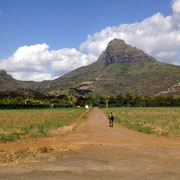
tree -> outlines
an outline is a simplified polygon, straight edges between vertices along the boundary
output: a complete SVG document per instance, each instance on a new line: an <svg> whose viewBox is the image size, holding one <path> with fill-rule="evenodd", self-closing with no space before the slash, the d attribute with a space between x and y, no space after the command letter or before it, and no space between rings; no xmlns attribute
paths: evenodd
<svg viewBox="0 0 180 180"><path fill-rule="evenodd" d="M125 101L125 99L122 95L118 95L117 97L116 95L116 101L118 105L119 106L120 106L124 105Z"/></svg>
<svg viewBox="0 0 180 180"><path fill-rule="evenodd" d="M136 96L135 95L132 91L128 91L125 95L125 101L127 105L134 105L135 104L135 100Z"/></svg>

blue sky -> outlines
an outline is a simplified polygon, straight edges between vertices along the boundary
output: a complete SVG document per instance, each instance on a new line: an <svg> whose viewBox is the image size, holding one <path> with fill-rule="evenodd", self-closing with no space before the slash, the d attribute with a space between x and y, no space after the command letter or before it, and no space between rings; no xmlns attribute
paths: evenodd
<svg viewBox="0 0 180 180"><path fill-rule="evenodd" d="M131 23L138 21L141 21L146 18L157 12L160 12L165 15L169 15L171 13L170 0L153 0L149 1L143 0L75 0L0 0L0 11L3 13L0 17L0 35L1 39L0 44L0 53L9 56L19 47L25 45L30 45L40 43L47 43L52 49L67 48L79 48L80 43L86 40L87 35L95 33L108 26L116 26L120 24Z"/></svg>
<svg viewBox="0 0 180 180"><path fill-rule="evenodd" d="M52 79L62 75L80 66L89 64L95 61L106 46L109 40L115 37L124 39L128 43L142 49L147 53L159 59L164 58L164 62L178 64L177 54L179 54L177 45L171 49L171 44L167 47L159 49L160 42L159 40L157 50L153 48L155 41L144 47L141 37L138 41L139 33L143 34L143 38L148 42L148 37L152 35L154 39L160 38L162 33L164 36L161 41L164 45L164 40L172 31L174 36L171 40L174 40L177 30L174 25L179 23L178 18L180 0L153 0L149 1L143 0L0 0L0 69L5 69L17 79L30 80L36 80L40 81L46 79ZM133 31L136 32L133 38ZM166 18L170 16L174 18ZM172 58L171 62L168 58ZM156 31L153 31L154 26ZM148 30L152 28L151 32Z"/></svg>

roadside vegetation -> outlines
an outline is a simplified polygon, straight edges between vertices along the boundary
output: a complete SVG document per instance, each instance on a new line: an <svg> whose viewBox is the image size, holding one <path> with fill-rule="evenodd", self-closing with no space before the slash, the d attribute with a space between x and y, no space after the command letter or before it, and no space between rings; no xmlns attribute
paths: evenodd
<svg viewBox="0 0 180 180"><path fill-rule="evenodd" d="M46 136L50 130L52 130L72 124L82 113L86 111L86 109L84 108L62 108L60 109L38 109L10 110L0 110L0 141L12 141L12 140L25 138L41 136Z"/></svg>
<svg viewBox="0 0 180 180"><path fill-rule="evenodd" d="M43 154L52 152L54 150L52 146L47 146L43 145L39 147L38 147L34 150L32 150L28 148L22 149L24 148L20 149L19 149L13 152L2 151L1 149L0 154L0 165L6 164L14 162L17 162L23 160L27 158L31 158L38 154Z"/></svg>
<svg viewBox="0 0 180 180"><path fill-rule="evenodd" d="M120 106L127 107L175 107L180 106L180 96L172 95L147 96L142 96L135 94L131 91L129 91L123 94L120 94L116 96L104 96L97 94L89 93L82 95L78 94L75 90L71 90L67 93L69 94L64 94L53 96L36 97L34 96L22 96L10 94L1 94L0 92L0 109L23 109L52 108L70 108L78 106L84 107L86 105L93 106L106 107L107 103L109 107L122 107Z"/></svg>
<svg viewBox="0 0 180 180"><path fill-rule="evenodd" d="M134 129L147 134L153 134L161 136L176 137L180 137L180 108L174 108L176 107L171 108L167 107L162 108L162 107L158 108L154 108L150 107L152 108L113 108L103 109L108 116L109 112L113 112L115 118L115 122L132 129Z"/></svg>

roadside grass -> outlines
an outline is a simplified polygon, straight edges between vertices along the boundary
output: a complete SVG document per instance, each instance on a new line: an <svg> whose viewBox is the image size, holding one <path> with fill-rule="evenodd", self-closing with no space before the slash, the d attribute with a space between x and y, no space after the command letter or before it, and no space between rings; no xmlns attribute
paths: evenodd
<svg viewBox="0 0 180 180"><path fill-rule="evenodd" d="M38 147L34 150L30 150L29 148L21 149L19 149L14 152L6 152L0 151L0 165L7 164L20 161L25 159L33 157L38 154L43 154L52 152L54 150L52 146L48 146L44 145L39 147Z"/></svg>
<svg viewBox="0 0 180 180"><path fill-rule="evenodd" d="M0 152L0 164L9 163L11 163L15 161L24 159L28 157L32 157L36 154L34 152L29 150L30 149L20 149L16 151L13 153L5 152L1 151L3 152Z"/></svg>
<svg viewBox="0 0 180 180"><path fill-rule="evenodd" d="M12 140L25 138L41 136L46 136L49 130L53 130L62 127L67 126L73 123L82 113L86 111L86 109L84 108L64 108L60 109L42 109L20 110L0 110L0 140L3 141L12 141Z"/></svg>
<svg viewBox="0 0 180 180"><path fill-rule="evenodd" d="M178 137L180 137L180 108L168 107L162 108L164 107L154 108L127 108L121 107L123 108L113 108L103 109L107 116L111 111L112 111L114 115L115 121L123 126L125 126L129 128L134 129L147 134L155 134L159 136Z"/></svg>

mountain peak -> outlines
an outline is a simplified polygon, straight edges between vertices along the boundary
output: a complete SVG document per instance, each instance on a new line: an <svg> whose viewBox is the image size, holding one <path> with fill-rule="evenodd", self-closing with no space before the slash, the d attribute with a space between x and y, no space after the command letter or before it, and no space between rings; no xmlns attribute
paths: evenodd
<svg viewBox="0 0 180 180"><path fill-rule="evenodd" d="M8 73L4 70L0 69L0 80L5 78L8 79L12 79L12 76L10 74L6 74Z"/></svg>
<svg viewBox="0 0 180 180"><path fill-rule="evenodd" d="M0 75L7 75L7 72L5 70L1 70L0 68Z"/></svg>
<svg viewBox="0 0 180 180"><path fill-rule="evenodd" d="M120 39L114 38L116 39L111 40L108 44L107 48L112 47L113 47L115 52L123 51L127 49L128 47L128 46L125 42L125 41Z"/></svg>
<svg viewBox="0 0 180 180"><path fill-rule="evenodd" d="M118 44L122 43L120 44L126 44L124 40L115 38L108 43L110 44L115 44L120 43Z"/></svg>
<svg viewBox="0 0 180 180"><path fill-rule="evenodd" d="M143 52L143 51L129 45L124 42L126 41L119 39L116 38L114 39L108 43L108 45L106 49L101 55L98 60L99 61L105 66L107 66L111 64L118 63L125 64L134 63L140 61L156 61L153 57L149 56Z"/></svg>

